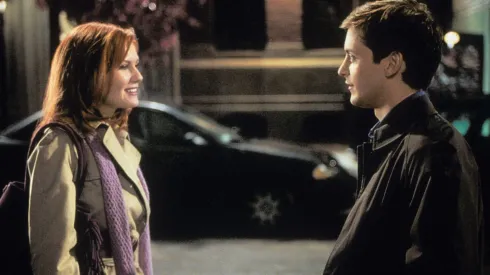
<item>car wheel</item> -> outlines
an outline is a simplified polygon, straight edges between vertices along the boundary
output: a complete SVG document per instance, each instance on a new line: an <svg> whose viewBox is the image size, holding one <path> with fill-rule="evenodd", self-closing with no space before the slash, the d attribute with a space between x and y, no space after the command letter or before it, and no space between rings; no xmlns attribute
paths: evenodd
<svg viewBox="0 0 490 275"><path fill-rule="evenodd" d="M244 203L244 213L242 213L242 217L250 234L256 235L269 236L273 235L278 236L286 232L299 222L297 219L298 216L294 197L291 193L282 191L256 191L249 195Z"/></svg>

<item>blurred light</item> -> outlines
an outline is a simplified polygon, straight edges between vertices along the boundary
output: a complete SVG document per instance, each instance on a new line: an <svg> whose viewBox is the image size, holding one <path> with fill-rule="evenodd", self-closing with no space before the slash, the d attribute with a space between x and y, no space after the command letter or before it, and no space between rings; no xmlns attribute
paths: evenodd
<svg viewBox="0 0 490 275"><path fill-rule="evenodd" d="M153 2L149 4L148 7L151 11L155 11L156 9L156 3L153 3Z"/></svg>
<svg viewBox="0 0 490 275"><path fill-rule="evenodd" d="M481 136L486 137L490 137L490 119L486 119L483 124L482 126L481 135Z"/></svg>
<svg viewBox="0 0 490 275"><path fill-rule="evenodd" d="M6 1L2 1L0 0L0 13L4 13L7 7L7 3Z"/></svg>
<svg viewBox="0 0 490 275"><path fill-rule="evenodd" d="M460 37L458 33L453 31L450 31L444 35L444 40L447 45L449 49L453 48L455 44L456 44L460 41Z"/></svg>
<svg viewBox="0 0 490 275"><path fill-rule="evenodd" d="M452 123L453 125L463 136L466 135L471 125L471 123L467 115L461 115L459 118L455 119Z"/></svg>
<svg viewBox="0 0 490 275"><path fill-rule="evenodd" d="M64 39L67 35L67 34L71 32L72 30L76 25L76 23L69 20L68 17L67 13L65 11L61 11L58 16L58 21L60 29L60 33L59 37L60 41Z"/></svg>
<svg viewBox="0 0 490 275"><path fill-rule="evenodd" d="M312 173L313 178L316 180L323 180L328 179L334 176L338 173L338 169L334 168L327 167L324 163L317 165L314 169Z"/></svg>
<svg viewBox="0 0 490 275"><path fill-rule="evenodd" d="M336 161L338 166L342 167L349 175L357 179L358 177L358 168L357 155L355 151L350 148L340 151L331 151L330 153L332 156Z"/></svg>

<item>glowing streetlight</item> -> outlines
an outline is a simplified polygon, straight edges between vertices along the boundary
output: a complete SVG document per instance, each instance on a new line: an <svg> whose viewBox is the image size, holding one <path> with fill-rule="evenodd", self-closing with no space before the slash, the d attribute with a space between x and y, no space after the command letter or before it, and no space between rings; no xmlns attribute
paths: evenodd
<svg viewBox="0 0 490 275"><path fill-rule="evenodd" d="M6 1L2 1L0 0L0 13L4 13L7 7L7 3Z"/></svg>
<svg viewBox="0 0 490 275"><path fill-rule="evenodd" d="M447 45L449 49L453 48L455 44L456 44L460 41L460 37L458 33L453 31L450 31L444 35L444 40Z"/></svg>
<svg viewBox="0 0 490 275"><path fill-rule="evenodd" d="M157 6L156 7L156 3L152 3L154 2L150 3L149 3L148 7L151 11L155 11Z"/></svg>

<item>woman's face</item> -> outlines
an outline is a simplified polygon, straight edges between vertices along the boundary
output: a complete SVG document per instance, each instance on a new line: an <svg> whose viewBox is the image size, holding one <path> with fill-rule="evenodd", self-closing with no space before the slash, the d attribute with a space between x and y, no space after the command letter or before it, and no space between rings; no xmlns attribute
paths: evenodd
<svg viewBox="0 0 490 275"><path fill-rule="evenodd" d="M111 72L111 85L109 88L109 92L105 100L98 108L104 117L111 117L117 109L124 109L133 108L137 106L139 102L138 97L138 92L139 86L143 79L143 78L137 67L139 62L139 57L135 47L132 43L126 56L120 66L115 68Z"/></svg>

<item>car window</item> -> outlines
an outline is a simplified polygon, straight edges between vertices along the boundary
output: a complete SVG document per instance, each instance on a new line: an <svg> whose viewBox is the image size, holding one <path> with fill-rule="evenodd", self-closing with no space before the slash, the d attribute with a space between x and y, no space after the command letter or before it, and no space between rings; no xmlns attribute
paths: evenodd
<svg viewBox="0 0 490 275"><path fill-rule="evenodd" d="M202 129L211 133L216 136L218 140L224 143L242 141L243 139L237 132L230 128L220 124L215 120L192 108L187 106L182 106L179 108L188 114L188 118L193 123Z"/></svg>
<svg viewBox="0 0 490 275"><path fill-rule="evenodd" d="M31 122L24 127L16 131L9 134L8 137L12 139L23 141L28 141L30 140L35 128L37 124L37 120Z"/></svg>
<svg viewBox="0 0 490 275"><path fill-rule="evenodd" d="M146 125L146 117L145 114L147 113L138 108L134 108L131 112L128 119L128 125L129 131L131 138L144 139L148 138L148 133L144 130L148 128Z"/></svg>
<svg viewBox="0 0 490 275"><path fill-rule="evenodd" d="M191 131L190 127L179 121L173 117L165 113L151 111L147 111L146 114L147 129L149 141L154 144L177 144L186 143L184 136L187 132Z"/></svg>

